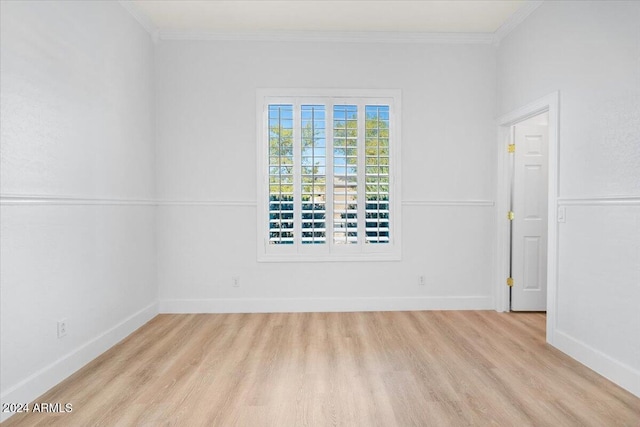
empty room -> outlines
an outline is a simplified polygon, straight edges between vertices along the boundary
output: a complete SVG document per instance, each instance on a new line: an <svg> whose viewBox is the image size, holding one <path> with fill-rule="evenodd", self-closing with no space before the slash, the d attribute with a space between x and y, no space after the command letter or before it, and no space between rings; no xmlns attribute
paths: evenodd
<svg viewBox="0 0 640 427"><path fill-rule="evenodd" d="M0 0L0 393L2 426L636 426L640 425L640 1L212 0Z"/></svg>

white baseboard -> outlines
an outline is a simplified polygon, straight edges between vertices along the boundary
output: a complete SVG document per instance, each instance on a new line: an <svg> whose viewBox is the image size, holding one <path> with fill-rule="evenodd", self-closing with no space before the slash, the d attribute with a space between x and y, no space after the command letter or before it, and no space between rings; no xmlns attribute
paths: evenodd
<svg viewBox="0 0 640 427"><path fill-rule="evenodd" d="M369 311L399 311L422 310L494 310L494 299L489 296L470 296L466 297L423 297L327 298L236 298L214 299L187 299L159 300L159 313L260 313L283 312L346 312Z"/></svg>
<svg viewBox="0 0 640 427"><path fill-rule="evenodd" d="M556 329L553 335L553 341L552 345L591 369L623 388L640 398L640 372L632 367L624 364L614 359L600 351L574 338L563 332Z"/></svg>
<svg viewBox="0 0 640 427"><path fill-rule="evenodd" d="M8 390L0 396L0 401L10 403L27 403L31 402L116 344L153 318L158 314L158 304L155 302L125 319L113 327L42 369L36 372ZM0 416L0 421L4 421L14 414L2 412Z"/></svg>

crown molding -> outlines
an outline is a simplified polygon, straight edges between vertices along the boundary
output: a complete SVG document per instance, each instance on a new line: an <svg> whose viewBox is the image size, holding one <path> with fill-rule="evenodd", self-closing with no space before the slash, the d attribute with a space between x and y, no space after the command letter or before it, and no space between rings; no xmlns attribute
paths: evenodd
<svg viewBox="0 0 640 427"><path fill-rule="evenodd" d="M328 32L306 31L273 31L251 32L234 32L222 31L218 32L170 31L160 31L157 36L161 40L221 41L256 41L279 42L327 42L370 43L405 43L428 44L492 44L495 36L491 33L438 33L416 32Z"/></svg>
<svg viewBox="0 0 640 427"><path fill-rule="evenodd" d="M497 45L511 32L518 26L532 13L543 4L543 0L527 1L524 6L519 9L508 18L493 34L493 43Z"/></svg>
<svg viewBox="0 0 640 427"><path fill-rule="evenodd" d="M216 31L212 32L202 31L162 31L130 0L117 0L150 35L154 43L159 40L176 41L254 41L277 42L327 42L350 43L387 43L442 44L492 44L497 45L545 1L537 0L528 1L512 15L494 33L444 33L422 32L341 32L319 31Z"/></svg>
<svg viewBox="0 0 640 427"><path fill-rule="evenodd" d="M157 42L159 33L160 32L153 22L149 19L145 13L141 12L138 8L132 1L128 0L118 0L118 3L145 29L149 34L154 42Z"/></svg>

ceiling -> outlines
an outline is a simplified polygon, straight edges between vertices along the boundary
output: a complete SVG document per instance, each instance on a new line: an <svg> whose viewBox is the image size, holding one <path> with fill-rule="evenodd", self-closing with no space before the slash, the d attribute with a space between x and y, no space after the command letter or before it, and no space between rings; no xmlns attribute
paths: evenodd
<svg viewBox="0 0 640 427"><path fill-rule="evenodd" d="M158 34L242 32L289 32L296 31L329 32L450 33L475 33L492 34L506 26L518 16L529 13L539 1L514 0L493 1L475 0L471 1L453 0L445 1L411 0L231 0L125 0L121 1L147 29Z"/></svg>

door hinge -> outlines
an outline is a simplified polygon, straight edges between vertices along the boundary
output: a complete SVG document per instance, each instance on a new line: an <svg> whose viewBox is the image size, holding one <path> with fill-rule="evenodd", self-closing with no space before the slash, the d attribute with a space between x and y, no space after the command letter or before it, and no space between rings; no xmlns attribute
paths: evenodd
<svg viewBox="0 0 640 427"><path fill-rule="evenodd" d="M508 145L508 153L514 153L515 151L515 144L513 143Z"/></svg>
<svg viewBox="0 0 640 427"><path fill-rule="evenodd" d="M507 216L508 220L513 220L515 216L513 211L508 211Z"/></svg>
<svg viewBox="0 0 640 427"><path fill-rule="evenodd" d="M506 280L506 282L509 287L513 287L514 281L512 277L508 277Z"/></svg>

